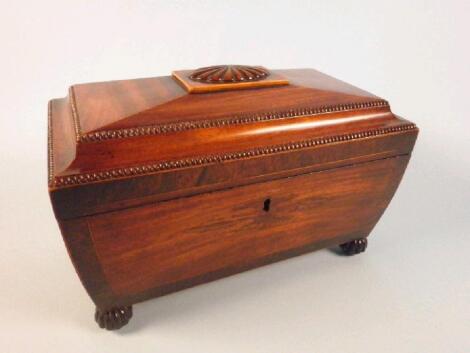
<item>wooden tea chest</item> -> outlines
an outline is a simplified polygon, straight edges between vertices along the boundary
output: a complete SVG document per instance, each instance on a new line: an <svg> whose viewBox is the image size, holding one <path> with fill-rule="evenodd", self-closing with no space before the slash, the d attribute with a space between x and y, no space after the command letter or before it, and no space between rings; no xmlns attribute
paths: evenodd
<svg viewBox="0 0 470 353"><path fill-rule="evenodd" d="M393 114L387 101L312 69L276 70L270 71L262 67L236 66L217 66L197 70L175 71L172 76L74 85L66 98L51 100L49 104L49 191L54 211L70 256L81 281L97 307L95 317L101 328L116 329L126 324L132 315L132 304L320 248L338 246L349 256L365 250L368 236L389 203L405 170L419 130L414 124Z"/></svg>

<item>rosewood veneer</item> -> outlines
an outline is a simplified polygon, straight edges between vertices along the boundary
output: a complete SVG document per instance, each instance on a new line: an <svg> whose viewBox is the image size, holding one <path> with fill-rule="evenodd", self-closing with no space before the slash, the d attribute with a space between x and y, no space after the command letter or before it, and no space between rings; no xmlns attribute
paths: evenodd
<svg viewBox="0 0 470 353"><path fill-rule="evenodd" d="M311 69L278 70L238 65L223 65L195 70L175 71L171 76L73 85L67 97L49 101L49 194L64 241L79 277L97 308L95 318L101 328L117 329L128 323L132 315L132 304L323 247L339 246L347 256L357 254L366 250L368 236L386 208L399 184L410 157L418 132L416 125L393 114L387 101L367 92Z"/></svg>

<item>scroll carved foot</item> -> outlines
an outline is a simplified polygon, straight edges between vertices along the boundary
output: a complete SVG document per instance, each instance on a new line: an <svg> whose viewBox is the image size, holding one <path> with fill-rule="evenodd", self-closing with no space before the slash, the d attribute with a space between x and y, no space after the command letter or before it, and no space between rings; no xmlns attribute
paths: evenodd
<svg viewBox="0 0 470 353"><path fill-rule="evenodd" d="M360 238L362 239L358 239L350 241L346 243L341 244L340 247L344 254L347 255L353 255L361 253L365 251L367 247L367 238Z"/></svg>
<svg viewBox="0 0 470 353"><path fill-rule="evenodd" d="M96 307L95 316L95 320L101 328L104 328L108 330L115 330L119 329L124 326L128 323L132 316L132 306L128 306L124 307L118 307L110 309L102 310Z"/></svg>

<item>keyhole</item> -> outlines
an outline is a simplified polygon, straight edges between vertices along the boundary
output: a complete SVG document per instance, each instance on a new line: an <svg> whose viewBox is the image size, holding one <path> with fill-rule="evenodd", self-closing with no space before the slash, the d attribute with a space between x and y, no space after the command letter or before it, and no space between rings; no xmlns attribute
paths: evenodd
<svg viewBox="0 0 470 353"><path fill-rule="evenodd" d="M267 212L270 210L271 199L269 198L265 200L264 203L263 209L266 213Z"/></svg>

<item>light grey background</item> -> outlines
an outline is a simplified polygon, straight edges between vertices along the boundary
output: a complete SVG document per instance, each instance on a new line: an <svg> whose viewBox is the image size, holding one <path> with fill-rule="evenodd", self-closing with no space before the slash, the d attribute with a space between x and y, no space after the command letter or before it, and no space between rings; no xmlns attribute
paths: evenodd
<svg viewBox="0 0 470 353"><path fill-rule="evenodd" d="M448 1L278 1L2 1L0 16L0 146L0 351L5 352L339 352L470 352L470 168L469 27L470 1ZM395 198L372 234L367 253L353 258L338 257L328 249L134 306L134 319L120 332L111 333L99 329L92 319L93 307L71 266L47 197L46 166L46 106L48 99L66 95L67 87L73 83L165 75L176 69L192 68L219 63L261 64L269 68L313 67L389 99L395 112L417 123L421 131L411 162Z"/></svg>

